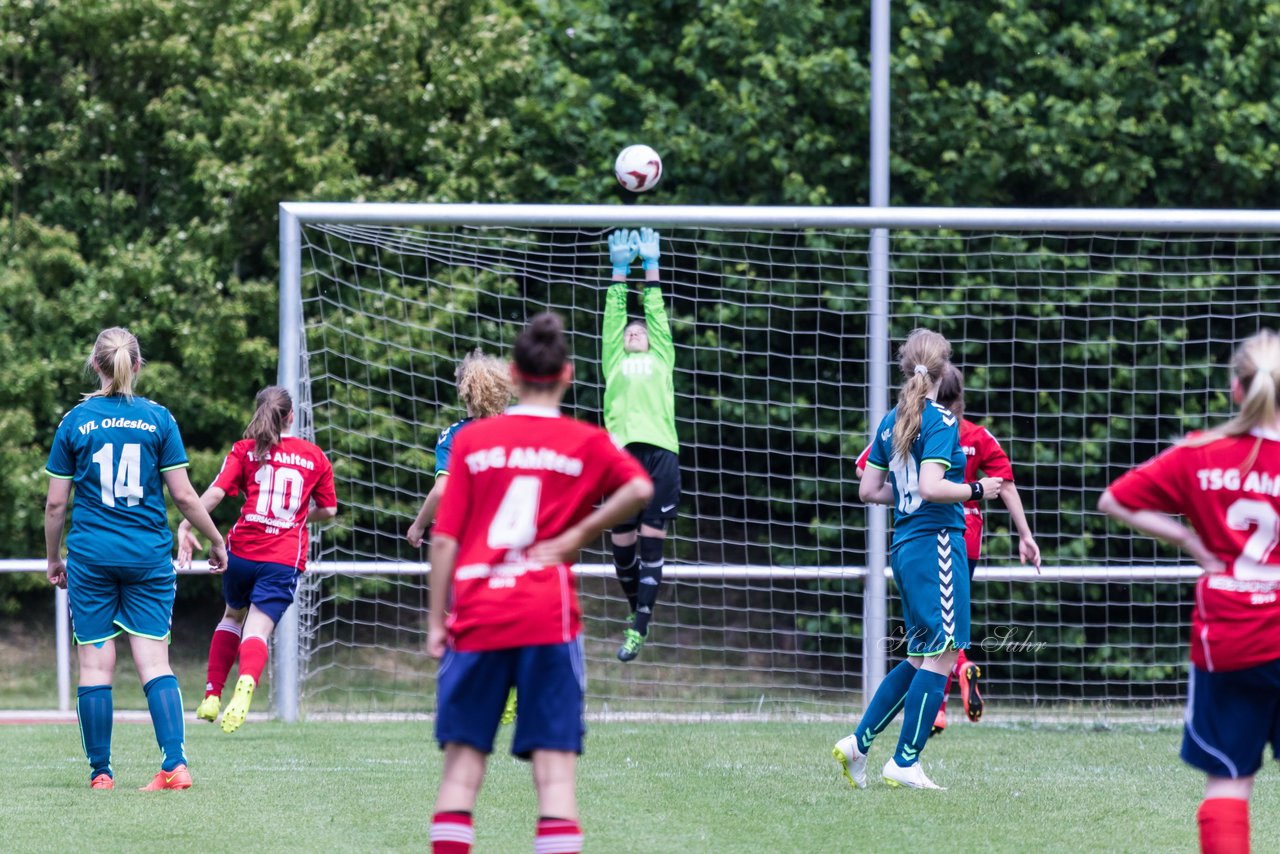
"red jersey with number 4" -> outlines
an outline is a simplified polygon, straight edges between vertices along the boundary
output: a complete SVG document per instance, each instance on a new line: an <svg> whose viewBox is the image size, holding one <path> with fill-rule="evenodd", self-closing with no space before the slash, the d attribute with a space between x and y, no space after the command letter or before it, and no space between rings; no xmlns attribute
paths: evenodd
<svg viewBox="0 0 1280 854"><path fill-rule="evenodd" d="M985 427L962 418L960 425L959 441L966 458L965 482L977 481L981 475L1013 480L1013 473L1010 461L1000 444ZM983 500L964 502L966 526L965 538L967 555L971 563L980 559L984 522L982 508ZM871 449L869 445L856 460L856 468L865 469Z"/></svg>
<svg viewBox="0 0 1280 854"><path fill-rule="evenodd" d="M311 501L321 508L337 507L331 464L321 449L312 443L296 437L284 436L273 449L270 461L259 462L254 453L255 441L247 438L234 444L213 484L231 497L243 493L245 499L240 516L227 537L227 548L239 557L249 560L282 564L304 571L308 545L307 519Z"/></svg>
<svg viewBox="0 0 1280 854"><path fill-rule="evenodd" d="M554 538L590 514L599 500L634 479L648 476L632 455L618 448L606 431L564 416L552 408L516 406L502 416L474 421L455 438L449 476L434 529L434 535L452 537L459 545L452 587L452 603L447 625L452 646L458 651L480 651L568 642L580 633L581 616L570 564L543 566L526 562L523 551L534 543Z"/></svg>
<svg viewBox="0 0 1280 854"><path fill-rule="evenodd" d="M1206 574L1197 580L1191 642L1191 659L1198 668L1216 671L1240 670L1280 659L1280 495L1280 433L1218 439L1203 445L1181 443L1118 479L1110 488L1113 497L1128 509L1145 509L1184 516L1208 549L1226 565L1225 574Z"/></svg>

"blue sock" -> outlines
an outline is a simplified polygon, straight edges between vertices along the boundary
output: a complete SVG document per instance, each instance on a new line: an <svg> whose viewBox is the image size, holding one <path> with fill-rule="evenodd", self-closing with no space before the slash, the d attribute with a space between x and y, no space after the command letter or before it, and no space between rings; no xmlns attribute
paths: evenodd
<svg viewBox="0 0 1280 854"><path fill-rule="evenodd" d="M933 722L942 703L947 676L921 668L913 679L905 699L903 724L894 759L899 766L907 767L918 762L920 752L929 738Z"/></svg>
<svg viewBox="0 0 1280 854"><path fill-rule="evenodd" d="M868 751L873 741L889 724L896 716L902 705L916 672L909 660L904 660L886 675L874 694L855 731L859 748L864 754Z"/></svg>
<svg viewBox="0 0 1280 854"><path fill-rule="evenodd" d="M104 773L113 776L110 764L110 754L113 719L113 700L112 685L82 686L77 688L77 714L80 726L83 747L91 767L90 779Z"/></svg>
<svg viewBox="0 0 1280 854"><path fill-rule="evenodd" d="M180 764L186 764L184 749L185 728L182 699L176 677L170 673L153 679L146 683L144 689L158 744L163 754L162 771L172 771Z"/></svg>

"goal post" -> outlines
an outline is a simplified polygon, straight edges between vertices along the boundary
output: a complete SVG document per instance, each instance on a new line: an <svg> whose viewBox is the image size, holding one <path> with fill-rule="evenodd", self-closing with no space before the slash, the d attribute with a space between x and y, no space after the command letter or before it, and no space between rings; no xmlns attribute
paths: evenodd
<svg viewBox="0 0 1280 854"><path fill-rule="evenodd" d="M690 712L796 711L849 715L895 653L900 608L884 582L888 540L858 500L852 461L867 441L874 409L892 405L898 374L887 358L911 327L926 324L946 334L967 377L967 411L996 435L1010 453L1029 518L1047 558L1041 575L1017 565L1017 539L999 502L989 505L985 554L974 584L974 634L990 667L990 695L1019 714L1122 712L1150 717L1184 699L1183 658L1193 569L1140 536L1107 526L1091 504L1109 479L1182 433L1225 416L1226 358L1280 300L1280 212L282 203L280 381L295 394L299 427L334 459L341 515L315 534L309 572L276 637L275 712L286 721L305 713L430 712L434 688L425 655L426 566L401 538L429 485L435 436L461 415L452 381L454 365L475 346L503 356L528 315L549 308L564 313L578 380L565 405L572 415L600 424L599 318L608 272L604 238L612 228L652 226L663 231L663 281L677 343L677 411L686 485L650 646L629 666L612 660L625 612L602 542L585 553L580 571L593 711ZM877 300L871 234L887 229L886 292Z"/></svg>

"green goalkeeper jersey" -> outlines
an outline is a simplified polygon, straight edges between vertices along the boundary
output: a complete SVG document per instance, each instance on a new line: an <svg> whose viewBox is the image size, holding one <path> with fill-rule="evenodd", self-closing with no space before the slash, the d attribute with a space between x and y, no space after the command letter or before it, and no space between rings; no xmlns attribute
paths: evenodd
<svg viewBox="0 0 1280 854"><path fill-rule="evenodd" d="M660 287L646 286L643 292L643 304L649 341L649 351L641 353L625 353L623 342L627 316L628 289L626 282L614 282L607 291L603 325L602 364L605 383L604 409L605 427L619 444L645 443L678 453L679 446L675 423L674 370L675 355L669 320Z"/></svg>

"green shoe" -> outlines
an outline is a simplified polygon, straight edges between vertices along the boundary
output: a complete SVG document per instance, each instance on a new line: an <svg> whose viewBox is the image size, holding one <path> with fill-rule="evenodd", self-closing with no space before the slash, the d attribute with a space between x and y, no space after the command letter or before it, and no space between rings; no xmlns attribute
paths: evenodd
<svg viewBox="0 0 1280 854"><path fill-rule="evenodd" d="M224 713L221 728L224 732L229 734L234 732L244 723L248 713L256 684L252 676L239 676L233 696Z"/></svg>
<svg viewBox="0 0 1280 854"><path fill-rule="evenodd" d="M618 650L617 657L621 662L628 662L633 660L637 657L647 638L647 632L642 634L632 628L627 628L624 632L624 641Z"/></svg>
<svg viewBox="0 0 1280 854"><path fill-rule="evenodd" d="M517 706L516 690L512 688L509 693L500 722L501 725L508 725L513 724L516 718Z"/></svg>
<svg viewBox="0 0 1280 854"><path fill-rule="evenodd" d="M198 719L210 722L215 722L221 709L219 695L209 695L204 698L197 708L196 715Z"/></svg>

